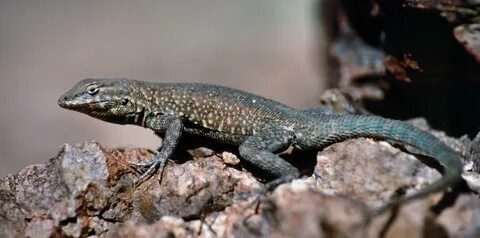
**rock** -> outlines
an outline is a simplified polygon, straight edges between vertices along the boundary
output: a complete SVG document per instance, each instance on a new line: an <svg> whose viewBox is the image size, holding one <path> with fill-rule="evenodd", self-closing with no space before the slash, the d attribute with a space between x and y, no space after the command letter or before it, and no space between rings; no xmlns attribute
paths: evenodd
<svg viewBox="0 0 480 238"><path fill-rule="evenodd" d="M371 85L351 87L354 82L364 77L372 77L385 76L387 69L384 64L385 58L385 53L378 49L367 44L360 38L354 34L347 24L341 24L341 30L342 34L334 39L331 43L331 47L328 54L338 62L338 82L333 86L348 90L351 95L356 95L355 98L365 98L379 100L384 97L384 92L377 87L372 87Z"/></svg>
<svg viewBox="0 0 480 238"><path fill-rule="evenodd" d="M436 171L426 166L418 160L412 155L406 154L384 142L376 142L371 139L355 139L340 143L334 144L318 154L317 161L313 176L316 180L317 190L330 194L341 194L361 201L373 207L379 207L395 197L396 193L403 190L407 193L413 193L428 184L439 178L440 174Z"/></svg>
<svg viewBox="0 0 480 238"><path fill-rule="evenodd" d="M423 164L412 155L407 154L385 142L379 142L369 139L359 138L332 145L319 153L313 175L295 180L291 183L279 186L271 195L262 198L258 207L251 203L255 197L244 200L235 199L239 195L259 188L260 184L250 173L243 169L236 155L228 152L218 153L212 152L196 154L193 160L168 163L163 174L156 174L136 188L132 187L134 179L140 174L129 166L130 162L149 159L153 156L149 150L133 148L107 149L95 142L87 142L77 146L64 145L58 154L44 164L28 166L18 173L0 179L0 237L49 237L58 236L81 237L93 236L100 237L333 237L403 237L407 235L413 237L431 236L440 237L476 237L480 230L480 201L476 195L465 193L438 208L438 203L444 199L439 193L401 205L398 212L389 211L375 217L372 209L382 205L401 192L412 193L439 178L439 173ZM456 143L460 143L457 139L450 138Z"/></svg>
<svg viewBox="0 0 480 238"><path fill-rule="evenodd" d="M478 62L480 62L480 40L479 42L480 34L480 26L479 22L474 24L466 24L455 27L454 31L453 32L455 37L476 60Z"/></svg>
<svg viewBox="0 0 480 238"><path fill-rule="evenodd" d="M469 195L461 195L457 200L455 204L451 207L445 210L438 218L438 223L443 227L447 234L451 237L480 237L480 201L477 196Z"/></svg>
<svg viewBox="0 0 480 238"><path fill-rule="evenodd" d="M38 237L48 237L60 234L78 237L83 233L89 234L91 228L89 218L98 216L101 210L105 208L107 199L112 195L106 187L106 183L108 175L105 158L96 143L88 142L79 147L73 147L65 144L59 154L44 164L29 166L15 175L10 175L2 179L0 183L0 194L4 194L1 199L2 203L0 229L6 232L5 236L10 236L14 234L24 236L29 234ZM100 228L95 234L101 234L106 230L100 229L110 221L101 220Z"/></svg>
<svg viewBox="0 0 480 238"><path fill-rule="evenodd" d="M479 131L471 143L468 153L467 157L470 158L471 158L471 170L477 173L479 173L480 171L480 133Z"/></svg>
<svg viewBox="0 0 480 238"><path fill-rule="evenodd" d="M165 171L161 179L151 179L143 183L134 192L132 196L134 211L141 217L140 221L151 222L155 221L164 216L177 216L188 219L198 219L205 213L222 210L227 206L231 205L233 196L238 193L247 192L255 188L259 188L259 183L249 174L229 167L224 164L220 158L215 156L208 158L188 161L184 164L172 166Z"/></svg>
<svg viewBox="0 0 480 238"><path fill-rule="evenodd" d="M277 237L365 237L366 233L367 218L370 215L368 209L361 203L343 196L335 196L327 195L304 188L297 188L291 185L281 186L274 192L268 203L263 209L263 214L269 222L273 229L272 236Z"/></svg>
<svg viewBox="0 0 480 238"><path fill-rule="evenodd" d="M247 192L259 187L259 183L248 173L226 166L219 157L215 156L197 160L191 160L181 164L169 163L160 184L158 179L151 178L136 189L132 188L135 171L128 166L129 162L141 159L149 159L152 155L148 150L127 148L115 149L107 149L94 142L87 142L79 146L64 145L58 155L44 164L29 166L15 175L8 175L0 180L0 237L32 236L37 237L65 236L82 237L93 235L100 236L110 234L117 223L126 221L148 223L154 222L165 216L173 215L188 219L196 219L213 211L222 210L231 203L234 194Z"/></svg>
<svg viewBox="0 0 480 238"><path fill-rule="evenodd" d="M222 158L224 163L230 165L238 165L240 163L240 159L232 153L228 152L223 152L220 157Z"/></svg>
<svg viewBox="0 0 480 238"><path fill-rule="evenodd" d="M186 222L181 218L168 216L163 216L160 220L153 224L139 224L132 222L128 222L124 224L121 228L113 232L112 237L156 237L160 238L177 237L194 237L193 232L188 230L188 226Z"/></svg>

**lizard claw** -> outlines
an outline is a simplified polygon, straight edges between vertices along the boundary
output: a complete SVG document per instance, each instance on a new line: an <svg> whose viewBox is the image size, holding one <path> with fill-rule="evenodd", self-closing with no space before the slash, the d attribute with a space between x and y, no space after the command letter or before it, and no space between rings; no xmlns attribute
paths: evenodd
<svg viewBox="0 0 480 238"><path fill-rule="evenodd" d="M153 158L149 160L146 160L129 162L129 165L133 167L137 170L142 170L148 167L150 167L156 163L155 159L157 155L158 157L158 151L156 151L148 149L149 152L153 154Z"/></svg>
<svg viewBox="0 0 480 238"><path fill-rule="evenodd" d="M142 170L147 169L146 171L142 173L140 177L134 182L134 187L137 187L142 183L154 175L154 174L158 169L160 172L160 177L166 164L167 160L168 159L162 156L161 155L160 157L158 152L155 152L155 154L153 158L147 161L135 162L130 163L130 165L137 169Z"/></svg>
<svg viewBox="0 0 480 238"><path fill-rule="evenodd" d="M135 189L137 187L151 177L156 171L160 165L161 163L161 161L156 161L150 160L152 161L147 161L150 163L150 167L143 173L141 175L135 182L134 180L134 185ZM146 165L144 166L143 164L139 166L145 167L149 165Z"/></svg>
<svg viewBox="0 0 480 238"><path fill-rule="evenodd" d="M154 159L146 161L140 161L130 162L129 165L133 167L143 169L149 167L150 167L156 163L156 162L152 160Z"/></svg>

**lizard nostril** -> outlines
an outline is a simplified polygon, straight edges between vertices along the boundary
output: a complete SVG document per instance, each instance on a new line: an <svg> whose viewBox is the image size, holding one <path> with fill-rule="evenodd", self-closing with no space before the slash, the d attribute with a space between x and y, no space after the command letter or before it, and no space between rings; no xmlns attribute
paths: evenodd
<svg viewBox="0 0 480 238"><path fill-rule="evenodd" d="M62 95L58 100L58 105L62 107L63 107L67 105L67 100L66 95Z"/></svg>

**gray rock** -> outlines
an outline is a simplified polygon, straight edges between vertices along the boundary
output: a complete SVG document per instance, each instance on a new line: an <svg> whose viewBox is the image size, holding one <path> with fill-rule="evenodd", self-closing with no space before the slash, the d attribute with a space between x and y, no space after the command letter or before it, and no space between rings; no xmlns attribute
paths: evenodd
<svg viewBox="0 0 480 238"><path fill-rule="evenodd" d="M150 159L153 155L149 150L133 148L107 149L94 142L87 142L78 146L64 145L57 156L43 164L29 166L16 174L6 176L0 180L0 237L46 237L59 236L82 237L212 237L377 237L383 235L387 237L423 236L448 237L476 237L480 230L480 201L476 195L466 193L439 210L433 209L443 197L439 193L401 205L397 213L388 212L379 216L373 216L372 209L386 203L400 191L411 193L420 189L440 176L438 172L424 165L412 155L407 154L385 142L379 142L369 139L360 138L332 145L318 154L317 163L312 176L308 176L278 187L272 194L262 199L258 209L250 203L254 197L246 201L233 199L238 195L259 188L260 184L249 172L241 169L242 164L234 154L213 152L193 154L195 158L182 163L169 162L163 174L157 174L134 189L132 185L139 172L132 169L128 164L134 161ZM455 144L463 145L461 140L444 137ZM479 176L474 172L468 172L473 176Z"/></svg>

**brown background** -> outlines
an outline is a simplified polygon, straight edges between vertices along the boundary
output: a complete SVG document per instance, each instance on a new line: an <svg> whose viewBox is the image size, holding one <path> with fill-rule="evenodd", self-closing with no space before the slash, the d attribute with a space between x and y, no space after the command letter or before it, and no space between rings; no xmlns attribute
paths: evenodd
<svg viewBox="0 0 480 238"><path fill-rule="evenodd" d="M314 105L322 88L322 72L318 69L319 61L316 53L320 44L316 37L318 32L312 0L297 1L285 0L201 1L173 1L65 0L0 0L0 176L15 172L28 164L44 162L55 154L63 143L77 143L94 139L107 146L118 146L127 145L156 148L160 141L151 131L137 127L108 124L75 112L62 110L56 105L57 98L79 80L88 77L127 77L136 79L163 82L201 82L225 85L249 91L298 107Z"/></svg>

